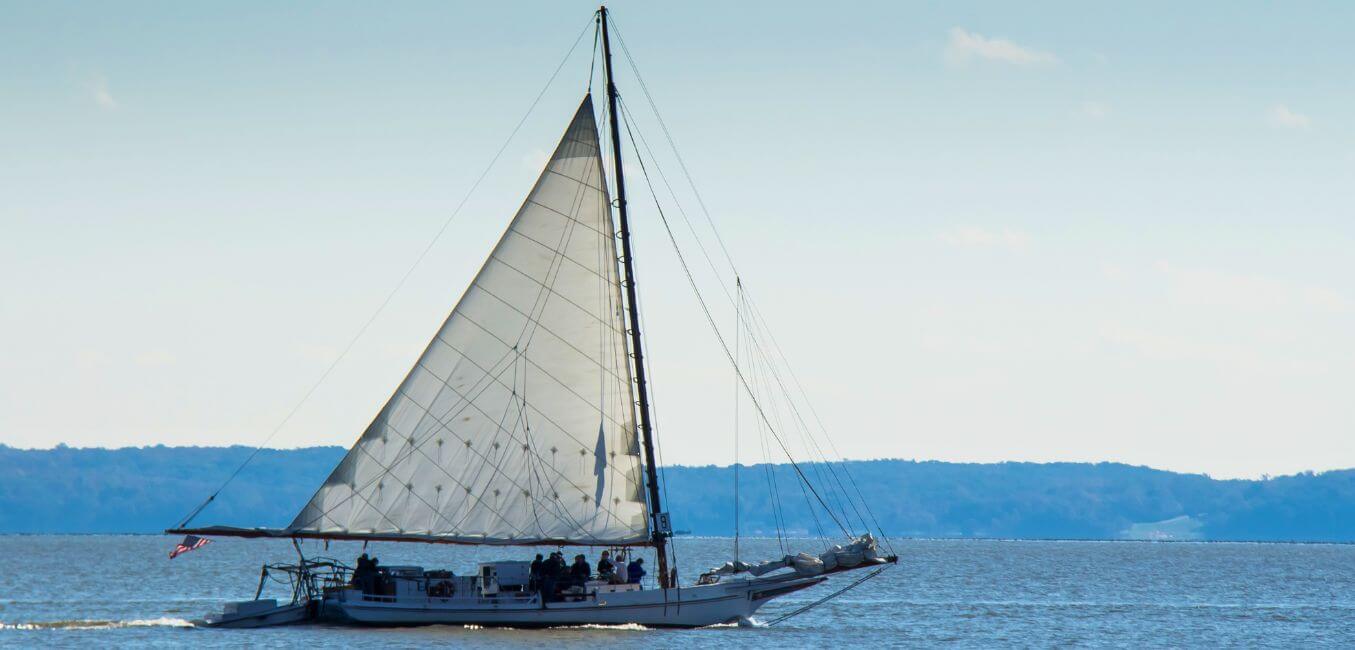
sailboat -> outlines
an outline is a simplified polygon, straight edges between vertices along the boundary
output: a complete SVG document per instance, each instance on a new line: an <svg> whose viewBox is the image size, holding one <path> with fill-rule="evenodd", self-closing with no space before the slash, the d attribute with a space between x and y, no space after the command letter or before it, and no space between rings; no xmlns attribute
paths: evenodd
<svg viewBox="0 0 1355 650"><path fill-rule="evenodd" d="M670 563L671 519L662 504L638 306L607 9L598 10L614 185L608 183L592 92L585 94L542 173L470 285L392 396L290 524L280 529L180 525L165 532L206 538L223 536L291 540L301 556L299 564L264 566L260 589L269 573L289 575L294 590L291 603L255 599L231 604L207 623L229 627L253 627L320 620L363 625L464 624L531 627L592 624L699 627L748 619L769 600L821 584L837 573L888 566L898 558L883 555L869 531L817 555L801 553L754 564L734 560L683 585ZM653 582L604 576L569 584L550 584L521 559L482 563L466 575L416 566L350 567L338 561L304 557L299 539L503 546L594 547L638 556L651 551L657 565Z"/></svg>

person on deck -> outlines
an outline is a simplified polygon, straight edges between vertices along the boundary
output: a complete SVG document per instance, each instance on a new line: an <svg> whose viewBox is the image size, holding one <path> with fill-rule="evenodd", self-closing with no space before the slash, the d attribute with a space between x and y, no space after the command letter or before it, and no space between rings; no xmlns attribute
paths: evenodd
<svg viewBox="0 0 1355 650"><path fill-rule="evenodd" d="M627 565L626 554L624 550L619 550L616 555L614 561L615 572L613 584L625 584L627 581Z"/></svg>
<svg viewBox="0 0 1355 650"><path fill-rule="evenodd" d="M643 566L644 558L637 558L629 564L627 568L627 582L630 584L640 584L642 579L646 574Z"/></svg>
<svg viewBox="0 0 1355 650"><path fill-rule="evenodd" d="M368 593L372 591L372 583L374 576L374 569L372 561L365 551L357 559L355 568L352 574L352 582L361 592Z"/></svg>
<svg viewBox="0 0 1355 650"><path fill-rule="evenodd" d="M557 587L559 586L564 567L563 563L558 552L552 552L547 560L544 561L542 567L542 585L541 592L543 601L550 601L556 598Z"/></svg>
<svg viewBox="0 0 1355 650"><path fill-rule="evenodd" d="M584 554L577 554L571 568L570 575L571 583L576 586L582 587L588 582L591 577L591 568Z"/></svg>
<svg viewBox="0 0 1355 650"><path fill-rule="evenodd" d="M615 567L610 557L609 551L604 550L597 565L597 575L599 580L605 580L609 582L614 578Z"/></svg>
<svg viewBox="0 0 1355 650"><path fill-rule="evenodd" d="M535 558L531 563L530 568L530 579L529 588L537 590L540 586L544 568L543 555L538 553Z"/></svg>

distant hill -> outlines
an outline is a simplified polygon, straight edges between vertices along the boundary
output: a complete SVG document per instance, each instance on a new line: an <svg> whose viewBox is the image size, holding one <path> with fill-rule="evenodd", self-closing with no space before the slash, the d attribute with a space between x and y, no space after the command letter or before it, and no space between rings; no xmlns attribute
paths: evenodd
<svg viewBox="0 0 1355 650"><path fill-rule="evenodd" d="M860 491L871 500L871 513L860 512L893 535L957 537L1355 541L1355 470L1300 474L1264 480L1221 480L1113 463L1013 463L979 464L879 460L846 462L843 466L802 465L830 503L843 491ZM0 533L42 533L157 532L171 525L200 502L253 451L249 448L149 447L145 448L21 450L0 445ZM285 526L345 453L337 446L291 450L264 450L195 522L257 526ZM775 534L777 516L783 517L785 529L800 533L832 532L837 527L820 512L816 521L788 465L755 465L741 468L741 517L744 534ZM674 514L674 527L698 535L728 535L733 530L731 467L667 467L668 509ZM857 512L850 513L848 525L856 530ZM774 508L773 492L780 496L781 509Z"/></svg>

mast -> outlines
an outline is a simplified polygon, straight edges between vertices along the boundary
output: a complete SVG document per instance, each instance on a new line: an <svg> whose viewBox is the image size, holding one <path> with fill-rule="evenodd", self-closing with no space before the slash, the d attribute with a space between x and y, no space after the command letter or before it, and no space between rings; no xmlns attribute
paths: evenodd
<svg viewBox="0 0 1355 650"><path fill-rule="evenodd" d="M656 550L660 587L670 587L666 543L669 532L667 525L660 526L661 519L667 524L665 513L662 512L657 470L657 461L653 441L653 431L643 355L629 225L617 104L617 91L614 82L606 6L601 6L598 15L601 31L605 74L607 83L608 110L617 194L617 202L625 287L630 324L631 349L633 354L638 401L641 438L647 462L646 467L649 496L652 540Z"/></svg>

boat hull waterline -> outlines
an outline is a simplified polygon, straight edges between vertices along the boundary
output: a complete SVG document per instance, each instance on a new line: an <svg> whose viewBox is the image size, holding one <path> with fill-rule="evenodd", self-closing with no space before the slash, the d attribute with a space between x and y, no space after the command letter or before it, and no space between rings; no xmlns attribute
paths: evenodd
<svg viewBox="0 0 1355 650"><path fill-rule="evenodd" d="M773 598L816 585L824 581L824 576L771 581L739 581L735 583L602 594L577 602L550 602L542 604L538 596L520 599L516 602L493 603L484 599L429 598L421 603L366 595L354 590L346 590L325 598L321 607L321 618L329 621L369 626L470 625L490 627L550 627L580 625L613 625L636 624L648 627L699 627L736 622L750 618L760 607Z"/></svg>
<svg viewBox="0 0 1355 650"><path fill-rule="evenodd" d="M663 589L606 591L595 590L569 600L542 603L540 594L518 594L506 597L403 597L367 594L356 588L331 589L321 600L283 605L270 608L255 607L249 614L211 616L204 622L208 627L251 628L323 622L334 624L380 627L446 625L535 628L586 625L641 625L647 627L675 627L690 628L732 623L748 619L771 599L824 583L827 576L779 576L774 578L725 581L715 584Z"/></svg>

